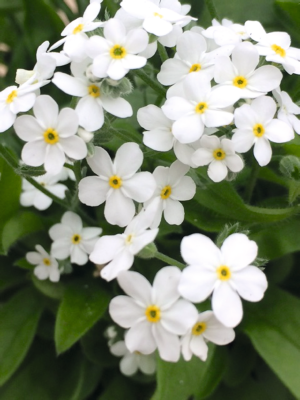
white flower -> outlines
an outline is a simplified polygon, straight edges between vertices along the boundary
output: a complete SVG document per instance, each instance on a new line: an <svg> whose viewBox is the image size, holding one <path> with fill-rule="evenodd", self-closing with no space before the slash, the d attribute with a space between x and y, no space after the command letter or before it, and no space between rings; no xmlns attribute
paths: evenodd
<svg viewBox="0 0 300 400"><path fill-rule="evenodd" d="M276 103L271 97L263 96L252 101L251 105L245 104L235 110L235 124L238 128L233 131L235 132L232 138L233 143L236 151L242 153L247 152L252 146L254 143L254 155L260 166L265 166L270 162L272 155L272 149L269 140L276 143L282 143L290 141L294 138L294 133L292 127L287 123L278 119L273 119L276 112Z"/></svg>
<svg viewBox="0 0 300 400"><path fill-rule="evenodd" d="M35 91L48 82L48 81L41 82L33 84L34 76L33 76L23 84L18 87L16 86L11 86L7 88L0 92L0 132L3 132L9 129L14 123L16 119L17 114L21 112L25 112L31 109L35 103L36 97Z"/></svg>
<svg viewBox="0 0 300 400"><path fill-rule="evenodd" d="M49 95L40 95L36 101L33 110L35 117L28 115L19 116L14 124L14 128L18 136L23 140L29 142L24 145L21 156L23 161L28 165L33 166L37 166L44 165L46 171L55 174L60 172L65 162L65 155L73 159L78 160L85 158L87 154L87 150L85 142L76 135L78 128L78 117L75 111L70 108L65 108L59 113L58 105Z"/></svg>
<svg viewBox="0 0 300 400"><path fill-rule="evenodd" d="M231 21L224 18L221 24L215 19L212 22L213 25L205 30L202 31L203 36L208 37L206 38L212 39L220 46L235 45L243 40L248 39L249 37L247 30L245 26L239 24L235 24Z"/></svg>
<svg viewBox="0 0 300 400"><path fill-rule="evenodd" d="M56 72L52 81L52 82L62 90L70 95L81 97L75 109L79 117L79 124L88 131L95 131L101 128L104 122L104 116L103 109L112 114L120 118L130 117L132 114L132 106L124 99L119 97L115 98L106 95L101 92L101 83L89 80L86 75L86 69L91 62L87 59L82 64L71 64L71 70L74 76L71 76L64 73Z"/></svg>
<svg viewBox="0 0 300 400"><path fill-rule="evenodd" d="M50 255L44 250L42 246L36 245L35 247L37 251L35 252L30 252L26 254L26 260L31 264L36 265L34 270L34 274L38 279L43 280L48 279L53 282L58 282L60 278L60 272L58 267L58 263L54 257Z"/></svg>
<svg viewBox="0 0 300 400"><path fill-rule="evenodd" d="M274 89L273 94L279 105L279 109L277 115L278 119L287 123L292 126L296 133L300 135L300 121L295 115L300 115L300 107L295 104L292 100L288 93L284 91L280 91L280 88L279 88L275 90Z"/></svg>
<svg viewBox="0 0 300 400"><path fill-rule="evenodd" d="M279 86L282 78L282 74L278 68L268 65L255 69L259 62L259 55L256 47L249 42L244 42L236 46L232 53L232 62L228 56L221 56L217 58L215 63L214 78L216 82L226 87L228 95L229 96L235 97L235 102L241 98L255 98L275 89Z"/></svg>
<svg viewBox="0 0 300 400"><path fill-rule="evenodd" d="M157 186L151 199L145 203L146 210L149 207L153 207L156 211L153 223L151 225L152 228L158 227L163 213L166 221L170 224L180 225L184 219L184 209L180 201L184 201L192 199L194 197L196 190L196 186L192 178L184 175L189 171L189 166L183 164L179 161L175 161L170 167L159 166L154 170L153 175L156 181Z"/></svg>
<svg viewBox="0 0 300 400"><path fill-rule="evenodd" d="M135 69L142 68L146 63L146 58L136 55L141 52L147 47L148 41L148 35L143 29L133 29L126 34L126 30L124 25L119 19L111 19L106 24L104 28L104 37L96 36L91 37L87 45L87 54L94 60L93 63L92 71L95 76L100 78L109 77L115 80L119 80L125 76L129 71L131 69Z"/></svg>
<svg viewBox="0 0 300 400"><path fill-rule="evenodd" d="M21 205L25 207L33 206L39 210L44 210L48 208L52 204L53 200L49 197L36 188L25 179L22 179L22 188L23 192L21 193L20 200ZM66 198L65 197L65 191L68 190L67 186L57 182L62 178L60 174L55 175L48 173L41 176L35 177L32 178L36 181L46 189L53 194L62 199Z"/></svg>
<svg viewBox="0 0 300 400"><path fill-rule="evenodd" d="M201 137L205 127L216 127L229 124L233 119L233 113L221 109L232 105L235 101L225 88L216 86L211 88L210 82L207 77L199 74L189 74L185 79L182 85L184 90L184 97L175 96L168 98L166 102L162 107L164 114L169 118L176 121L173 126L173 133L177 140L182 143L192 143Z"/></svg>
<svg viewBox="0 0 300 400"><path fill-rule="evenodd" d="M133 200L140 203L148 200L152 195L156 187L155 180L150 172L136 172L141 167L143 160L143 154L139 147L136 143L125 143L117 151L114 162L112 162L110 156L103 148L95 147L95 155L86 159L93 172L99 176L84 177L79 184L79 198L81 202L90 206L98 206L106 201L104 212L105 217L108 222L113 225L126 226L132 219L135 213L135 206Z"/></svg>
<svg viewBox="0 0 300 400"><path fill-rule="evenodd" d="M122 357L120 364L120 370L124 375L129 376L134 375L139 369L145 374L152 375L156 370L156 356L155 352L145 355L140 353L136 351L132 352L129 351L124 341L119 341L110 346L110 352L114 355L118 357Z"/></svg>
<svg viewBox="0 0 300 400"><path fill-rule="evenodd" d="M109 306L109 312L113 320L118 324L124 328L130 328L125 337L125 343L130 352L138 351L144 354L152 354L157 347L161 358L166 361L177 362L180 356L180 343L178 335L184 335L187 331L196 322L198 314L196 309L192 304L185 300L181 299L177 289L181 273L177 267L164 267L156 274L152 288L148 281L139 273L130 271L124 271L120 273L117 279L120 286L129 296L118 296L112 299Z"/></svg>
<svg viewBox="0 0 300 400"><path fill-rule="evenodd" d="M208 349L206 342L209 341L218 345L225 345L233 341L235 337L235 333L233 329L225 326L217 320L212 311L206 311L199 314L198 319L194 326L181 338L182 354L185 361L190 361L193 354L200 358L202 361L206 361L207 357Z"/></svg>
<svg viewBox="0 0 300 400"><path fill-rule="evenodd" d="M183 270L179 286L179 292L185 298L193 302L202 302L212 294L212 308L215 315L220 322L228 327L234 327L240 323L243 315L242 303L240 297L251 302L256 302L261 300L267 287L267 281L264 273L257 267L250 265L256 258L258 249L256 243L243 234L235 233L226 238L220 250L208 237L201 234L193 234L182 239L181 247L181 253L184 260L189 266Z"/></svg>
<svg viewBox="0 0 300 400"><path fill-rule="evenodd" d="M109 281L117 277L120 272L124 270L128 270L132 265L134 261L134 256L140 252L145 246L153 242L158 232L158 229L148 229L152 223L154 217L154 213L152 210L146 211L142 210L129 224L126 228L123 234L119 234L110 236L102 236L95 244L94 249L90 255L90 260L96 264L104 264L108 263L100 272L101 277Z"/></svg>
<svg viewBox="0 0 300 400"><path fill-rule="evenodd" d="M83 61L86 57L86 47L89 39L85 32L89 32L95 30L95 29L104 25L104 22L93 22L98 15L101 7L100 2L92 2L86 9L82 17L76 19L66 26L62 32L61 35L66 37L53 44L50 49L51 50L55 49L64 43L64 52L70 57L72 61L79 62Z"/></svg>
<svg viewBox="0 0 300 400"><path fill-rule="evenodd" d="M233 172L238 172L242 170L244 166L243 160L235 153L234 146L230 139L224 138L220 139L216 136L209 136L205 135L200 138L200 147L194 153L192 157L192 161L197 167L207 165L209 164L208 171L208 176L215 182L219 182L226 178L229 169Z"/></svg>
<svg viewBox="0 0 300 400"><path fill-rule="evenodd" d="M247 21L245 25L249 32L251 37L254 40L258 42L255 46L258 50L259 54L265 56L267 61L271 61L280 64L282 64L284 69L290 74L300 74L300 50L291 46L291 39L289 35L285 32L277 32L267 33L262 26L258 21Z"/></svg>
<svg viewBox="0 0 300 400"><path fill-rule="evenodd" d="M146 0L123 0L120 4L125 11L131 15L143 20L143 28L148 32L160 37L169 34L173 28L173 24L177 24L180 26L185 26L189 22L196 19L181 14L182 10L179 1L156 1L154 2ZM174 5L178 12L174 11Z"/></svg>
<svg viewBox="0 0 300 400"><path fill-rule="evenodd" d="M103 229L94 227L83 228L82 221L78 215L70 211L66 211L62 217L61 222L52 226L49 231L49 235L53 241L51 248L51 253L56 259L63 260L70 256L71 262L80 265L86 264L88 260L88 256L92 251L97 240Z"/></svg>

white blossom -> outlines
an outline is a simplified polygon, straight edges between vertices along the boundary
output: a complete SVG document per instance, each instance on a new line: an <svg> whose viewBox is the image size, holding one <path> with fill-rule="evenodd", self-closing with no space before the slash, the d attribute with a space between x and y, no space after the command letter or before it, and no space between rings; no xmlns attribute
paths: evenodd
<svg viewBox="0 0 300 400"><path fill-rule="evenodd" d="M291 125L297 134L300 134L300 120L295 116L300 114L300 107L295 104L292 100L288 93L282 90L281 92L279 88L273 91L273 95L277 101L279 106L279 111L278 109L277 115L278 119L287 123Z"/></svg>
<svg viewBox="0 0 300 400"><path fill-rule="evenodd" d="M58 267L58 263L56 259L51 255L47 253L41 245L35 245L36 252L28 252L26 255L26 260L31 264L36 266L34 269L34 274L38 279L43 280L48 279L53 282L58 282L60 278L60 271Z"/></svg>

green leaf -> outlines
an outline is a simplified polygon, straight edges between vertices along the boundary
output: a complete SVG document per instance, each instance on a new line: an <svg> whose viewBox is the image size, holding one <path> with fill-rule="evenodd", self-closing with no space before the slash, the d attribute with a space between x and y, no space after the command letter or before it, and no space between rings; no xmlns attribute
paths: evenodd
<svg viewBox="0 0 300 400"><path fill-rule="evenodd" d="M251 340L255 348L260 355L283 382L298 399L300 396L300 382L299 378L300 358L299 329L300 331L300 300L297 298L275 287L271 286L267 291L263 300L259 305L246 303L245 312L246 317L242 324L242 328Z"/></svg>
<svg viewBox="0 0 300 400"><path fill-rule="evenodd" d="M37 215L31 212L26 211L14 216L9 220L6 223L3 229L2 238L2 242L3 250L6 254L11 246L18 240L29 234L43 229L43 223L41 218Z"/></svg>
<svg viewBox="0 0 300 400"><path fill-rule="evenodd" d="M0 257L0 292L1 292L17 285L24 281L26 278L26 276L23 271L20 271L13 267L10 261L7 257Z"/></svg>
<svg viewBox="0 0 300 400"><path fill-rule="evenodd" d="M110 298L106 291L104 291L101 285L95 280L83 281L81 280L72 282L65 290L62 302L59 308L56 321L55 330L55 340L57 352L61 353L69 348L87 332L101 317L107 308Z"/></svg>
<svg viewBox="0 0 300 400"><path fill-rule="evenodd" d="M0 0L0 12L9 12L17 10L22 8L22 1L20 0L9 0L11 1L4 0Z"/></svg>
<svg viewBox="0 0 300 400"><path fill-rule="evenodd" d="M216 387L219 383L223 374L226 361L226 352L224 348L209 344L209 351L207 361L203 362L198 358L194 356L191 361L186 362L182 359L176 363L170 363L160 360L158 361L157 372L157 389L151 400L180 400L187 399L193 395L195 400L199 400L209 395Z"/></svg>
<svg viewBox="0 0 300 400"><path fill-rule="evenodd" d="M300 12L299 1L297 0L275 0L275 4L277 7L279 12L278 13L282 19L286 22L286 26L289 22L289 30L293 29L294 30L299 32L300 16ZM300 37L298 33L298 40L299 38Z"/></svg>
<svg viewBox="0 0 300 400"><path fill-rule="evenodd" d="M272 228L270 227L262 229L259 232L251 234L250 237L258 244L259 250L259 256L271 260L285 255L300 250L300 242L297 233L300 229L300 221L299 217L279 223Z"/></svg>
<svg viewBox="0 0 300 400"><path fill-rule="evenodd" d="M111 381L107 387L104 392L97 400L116 400L133 399L137 399L140 394L141 393L136 393L136 391L134 387L130 381L124 377L122 376L117 376Z"/></svg>
<svg viewBox="0 0 300 400"><path fill-rule="evenodd" d="M37 167L33 167L25 165L23 165L19 167L16 170L17 174L23 176L27 176L31 177L44 175L46 172L43 166Z"/></svg>
<svg viewBox="0 0 300 400"><path fill-rule="evenodd" d="M6 303L0 310L0 319L1 323L0 338L0 385L1 385L8 380L18 367L24 358L31 344L34 337L39 319L43 308L43 304L37 293L33 289L29 288L21 291Z"/></svg>
<svg viewBox="0 0 300 400"><path fill-rule="evenodd" d="M33 270L35 267L35 266L29 263L26 259L27 258L22 258L15 261L13 265L19 267L23 269L29 270Z"/></svg>
<svg viewBox="0 0 300 400"><path fill-rule="evenodd" d="M40 280L33 275L32 276L32 281L34 285L40 292L46 296L51 298L60 300L63 296L64 291L64 287L62 283L60 282L52 282L47 279L48 280Z"/></svg>

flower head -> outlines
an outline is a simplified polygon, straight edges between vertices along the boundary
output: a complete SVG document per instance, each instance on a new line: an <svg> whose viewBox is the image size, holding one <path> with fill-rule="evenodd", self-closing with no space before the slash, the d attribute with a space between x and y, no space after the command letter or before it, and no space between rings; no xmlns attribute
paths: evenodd
<svg viewBox="0 0 300 400"><path fill-rule="evenodd" d="M36 252L30 252L26 254L26 260L31 264L36 265L34 270L34 274L38 279L43 280L48 279L53 282L58 282L60 278L60 271L58 267L58 263L54 257L46 252L42 246L36 244Z"/></svg>

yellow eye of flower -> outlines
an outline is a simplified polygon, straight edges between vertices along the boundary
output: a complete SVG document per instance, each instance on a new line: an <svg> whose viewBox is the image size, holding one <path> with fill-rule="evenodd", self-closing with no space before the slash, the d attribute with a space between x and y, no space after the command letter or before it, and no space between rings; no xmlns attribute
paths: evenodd
<svg viewBox="0 0 300 400"><path fill-rule="evenodd" d="M81 236L77 234L75 234L71 237L73 238L71 239L73 244L79 244L81 240Z"/></svg>
<svg viewBox="0 0 300 400"><path fill-rule="evenodd" d="M206 323L202 322L198 322L193 326L192 330L192 334L196 336L198 336L202 334L206 329L207 327Z"/></svg>
<svg viewBox="0 0 300 400"><path fill-rule="evenodd" d="M164 187L161 191L161 197L162 199L166 199L171 195L172 191L172 190L171 186L168 185Z"/></svg>
<svg viewBox="0 0 300 400"><path fill-rule="evenodd" d="M123 47L119 45L114 45L110 50L110 56L115 59L121 59L125 57L127 53L124 47Z"/></svg>
<svg viewBox="0 0 300 400"><path fill-rule="evenodd" d="M59 141L59 136L57 132L52 128L50 128L46 130L43 135L44 137L45 142L49 144L53 145Z"/></svg>
<svg viewBox="0 0 300 400"><path fill-rule="evenodd" d="M76 27L75 27L72 33L75 34L79 33L83 30L84 26L83 24L80 24Z"/></svg>
<svg viewBox="0 0 300 400"><path fill-rule="evenodd" d="M231 271L230 271L229 267L225 266L226 265L221 265L217 270L217 274L219 279L223 281L226 281L230 279L231 275Z"/></svg>
<svg viewBox="0 0 300 400"><path fill-rule="evenodd" d="M286 51L282 48L279 46L275 44L274 43L271 47L274 52L283 58L285 57L286 53Z"/></svg>
<svg viewBox="0 0 300 400"><path fill-rule="evenodd" d="M154 16L156 16L160 18L164 18L162 17L164 16L156 12L154 12Z"/></svg>
<svg viewBox="0 0 300 400"><path fill-rule="evenodd" d="M264 135L265 131L264 126L261 124L256 124L255 126L254 124L253 130L253 134L257 137L262 137Z"/></svg>
<svg viewBox="0 0 300 400"><path fill-rule="evenodd" d="M197 104L195 108L196 113L203 114L206 110L208 107L207 103L203 102L201 102Z"/></svg>
<svg viewBox="0 0 300 400"><path fill-rule="evenodd" d="M43 261L44 265L49 266L51 265L51 262L49 258L44 258Z"/></svg>
<svg viewBox="0 0 300 400"><path fill-rule="evenodd" d="M241 89L246 87L248 82L246 78L242 76L238 76L236 77L235 77L233 81L233 85L239 88L241 88Z"/></svg>
<svg viewBox="0 0 300 400"><path fill-rule="evenodd" d="M223 150L219 148L219 149L214 150L213 155L213 157L217 160L222 160L226 157L226 153L223 151L225 150Z"/></svg>
<svg viewBox="0 0 300 400"><path fill-rule="evenodd" d="M145 312L146 317L149 322L155 323L159 321L161 317L161 313L160 308L155 305L150 305L152 306L148 306Z"/></svg>
<svg viewBox="0 0 300 400"><path fill-rule="evenodd" d="M197 72L201 70L201 65L198 63L194 64L190 67L189 73L190 71L190 73L193 72Z"/></svg>
<svg viewBox="0 0 300 400"><path fill-rule="evenodd" d="M122 181L120 177L118 176L114 175L112 176L111 176L109 180L109 184L113 189L117 189L121 187L122 185Z"/></svg>
<svg viewBox="0 0 300 400"><path fill-rule="evenodd" d="M88 87L89 96L90 95L95 98L99 97L100 95L100 90L98 86L93 84Z"/></svg>
<svg viewBox="0 0 300 400"><path fill-rule="evenodd" d="M14 90L7 96L6 103L8 104L12 103L15 98L17 97L17 92L18 91Z"/></svg>

